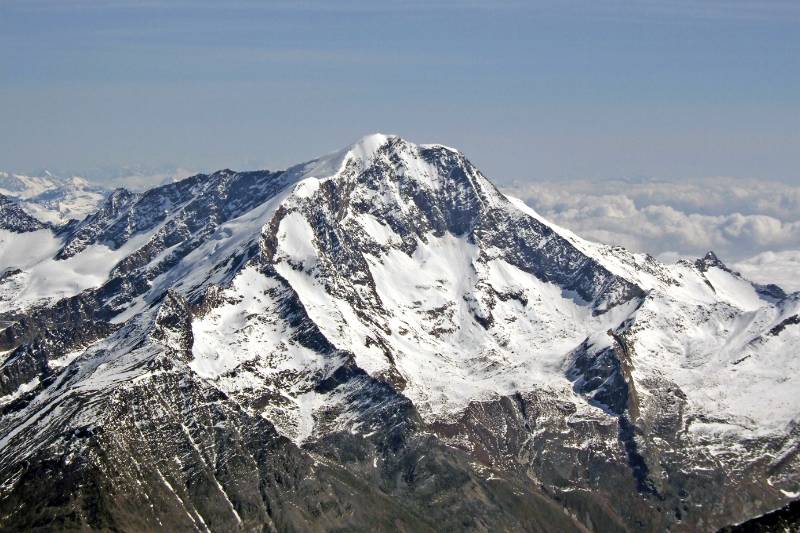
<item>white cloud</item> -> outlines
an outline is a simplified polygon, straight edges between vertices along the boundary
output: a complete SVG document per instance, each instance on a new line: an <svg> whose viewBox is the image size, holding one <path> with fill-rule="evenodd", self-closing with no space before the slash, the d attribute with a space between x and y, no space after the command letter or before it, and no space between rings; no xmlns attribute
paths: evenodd
<svg viewBox="0 0 800 533"><path fill-rule="evenodd" d="M734 264L733 268L751 280L763 283L775 283L790 291L800 291L800 279L798 275L800 271L800 249L778 252L764 252L746 260Z"/></svg>
<svg viewBox="0 0 800 533"><path fill-rule="evenodd" d="M505 192L521 198L544 216L589 239L620 245L639 251L645 251L664 260L672 260L681 256L700 256L710 249L760 282L770 282L768 275L792 289L792 277L800 262L800 187L780 182L726 178L707 178L691 181L637 180L629 181L547 181L507 187Z"/></svg>

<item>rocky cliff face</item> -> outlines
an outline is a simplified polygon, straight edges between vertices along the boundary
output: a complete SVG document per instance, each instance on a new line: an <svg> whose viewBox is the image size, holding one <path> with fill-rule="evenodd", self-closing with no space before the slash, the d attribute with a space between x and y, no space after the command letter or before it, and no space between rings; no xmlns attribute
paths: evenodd
<svg viewBox="0 0 800 533"><path fill-rule="evenodd" d="M666 266L647 256L584 241L499 192L461 153L440 145L418 146L396 137L374 135L339 152L281 172L217 171L135 194L117 189L86 219L57 227L18 224L18 210L0 211L5 251L0 279L0 525L6 529L88 527L128 530L328 530L711 531L767 513L798 497L800 432L796 420L800 405L800 296L749 283L712 256Z"/></svg>

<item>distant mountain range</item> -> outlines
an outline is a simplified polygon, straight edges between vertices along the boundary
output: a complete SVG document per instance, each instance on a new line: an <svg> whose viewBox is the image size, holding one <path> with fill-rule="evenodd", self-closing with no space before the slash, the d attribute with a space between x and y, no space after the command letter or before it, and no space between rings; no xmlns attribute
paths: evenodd
<svg viewBox="0 0 800 533"><path fill-rule="evenodd" d="M88 528L131 531L712 531L722 528L796 527L800 480L800 294L748 281L711 254L666 265L647 255L584 240L500 192L461 152L443 145L417 145L395 136L371 135L340 151L285 170L200 174L140 192L97 189L83 180L0 175L0 530Z"/></svg>
<svg viewBox="0 0 800 533"><path fill-rule="evenodd" d="M65 223L71 219L79 220L94 212L103 200L108 191L102 187L91 184L85 179L78 177L64 179L46 173L42 176L27 176L0 172L0 195L18 200L22 208L40 221L57 225Z"/></svg>

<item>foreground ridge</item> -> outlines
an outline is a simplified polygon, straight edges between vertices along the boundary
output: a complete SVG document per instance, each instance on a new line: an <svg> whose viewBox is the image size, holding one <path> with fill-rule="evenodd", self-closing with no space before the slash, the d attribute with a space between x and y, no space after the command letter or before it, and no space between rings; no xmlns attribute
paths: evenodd
<svg viewBox="0 0 800 533"><path fill-rule="evenodd" d="M0 196L0 527L7 529L89 527L128 530L326 530L711 531L761 515L800 497L800 360L800 294L749 282L712 254L667 266L646 255L589 242L546 221L520 201L504 195L458 151L441 145L417 145L396 136L375 134L336 152L286 170L201 174L139 193L115 189L82 221L41 221L20 201Z"/></svg>

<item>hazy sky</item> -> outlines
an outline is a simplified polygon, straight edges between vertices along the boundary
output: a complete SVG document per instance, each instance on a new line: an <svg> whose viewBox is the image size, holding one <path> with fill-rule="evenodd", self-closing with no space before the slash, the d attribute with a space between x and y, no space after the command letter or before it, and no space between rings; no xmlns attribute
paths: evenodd
<svg viewBox="0 0 800 533"><path fill-rule="evenodd" d="M19 171L46 168L76 171L104 166L169 164L193 169L279 167L339 148L369 132L397 133L417 142L439 142L461 148L486 174L500 182L531 179L734 176L783 180L800 185L800 1L642 1L482 2L465 0L248 2L95 0L0 0L0 168Z"/></svg>

